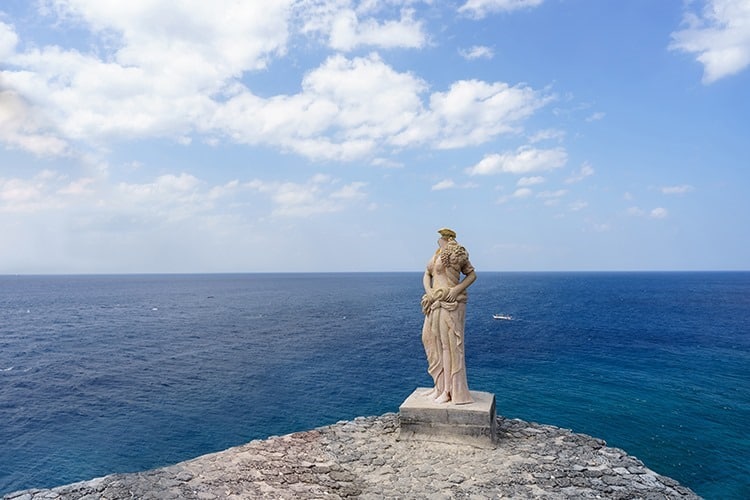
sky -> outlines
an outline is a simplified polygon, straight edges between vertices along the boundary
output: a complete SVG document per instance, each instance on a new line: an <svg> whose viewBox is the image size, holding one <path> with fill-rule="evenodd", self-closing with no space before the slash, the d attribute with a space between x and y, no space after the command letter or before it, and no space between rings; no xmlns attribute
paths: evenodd
<svg viewBox="0 0 750 500"><path fill-rule="evenodd" d="M435 250L438 228L454 228L478 273L490 271L749 270L750 259L750 0L268 0L0 0L0 274L421 271Z"/></svg>

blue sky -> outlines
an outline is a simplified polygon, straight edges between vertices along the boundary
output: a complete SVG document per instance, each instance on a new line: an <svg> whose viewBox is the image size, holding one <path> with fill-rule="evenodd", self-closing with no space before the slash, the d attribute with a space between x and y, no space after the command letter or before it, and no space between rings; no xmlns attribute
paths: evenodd
<svg viewBox="0 0 750 500"><path fill-rule="evenodd" d="M421 271L434 249L439 227L454 228L479 271L642 270L750 270L750 173L750 0L529 0L387 1L307 0L292 1L44 0L3 0L0 13L0 273L260 272L273 271Z"/></svg>

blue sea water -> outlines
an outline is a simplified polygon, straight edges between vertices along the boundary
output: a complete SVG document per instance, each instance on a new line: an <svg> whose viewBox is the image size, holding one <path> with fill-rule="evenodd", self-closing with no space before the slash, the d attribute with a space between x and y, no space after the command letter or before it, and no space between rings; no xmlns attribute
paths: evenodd
<svg viewBox="0 0 750 500"><path fill-rule="evenodd" d="M429 385L421 342L421 273L377 273L367 274L120 275L114 276L0 276L0 494L31 487L48 487L118 472L137 471L173 463L252 440L316 427L359 416L395 411L416 386ZM470 388L496 393L500 415L560 426L596 436L642 459L648 467L678 480L706 498L750 499L750 441L746 428L750 418L750 273L482 273L470 290L466 329L466 355ZM492 320L492 313L512 314L513 321Z"/></svg>

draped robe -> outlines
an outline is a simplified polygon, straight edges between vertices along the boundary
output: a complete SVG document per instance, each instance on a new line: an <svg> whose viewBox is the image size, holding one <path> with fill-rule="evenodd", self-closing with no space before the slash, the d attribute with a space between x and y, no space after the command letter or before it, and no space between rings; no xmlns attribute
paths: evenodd
<svg viewBox="0 0 750 500"><path fill-rule="evenodd" d="M455 303L443 300L451 288L459 283L461 274L467 275L475 271L462 247L463 252L458 252L451 257L460 257L456 260L452 258L446 266L439 253L435 254L428 264L427 271L431 277L432 291L423 297L422 305L425 318L422 333L422 339L428 361L428 372L432 377L439 394L448 391L454 404L463 404L473 402L469 392L465 367L464 342L464 329L467 295L465 290L457 297ZM445 350L450 357L450 374L447 388L445 382L444 371L446 364L443 358Z"/></svg>

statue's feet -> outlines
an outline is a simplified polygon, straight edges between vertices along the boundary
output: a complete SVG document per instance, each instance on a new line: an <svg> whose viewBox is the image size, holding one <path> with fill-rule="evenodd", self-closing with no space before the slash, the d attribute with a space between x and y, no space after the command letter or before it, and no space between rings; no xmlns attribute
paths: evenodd
<svg viewBox="0 0 750 500"><path fill-rule="evenodd" d="M439 394L437 388L434 388L433 386L433 388L423 393L422 394L423 397L432 398L434 398Z"/></svg>
<svg viewBox="0 0 750 500"><path fill-rule="evenodd" d="M446 403L450 401L450 396L447 392L443 392L441 395L434 400L437 403Z"/></svg>

